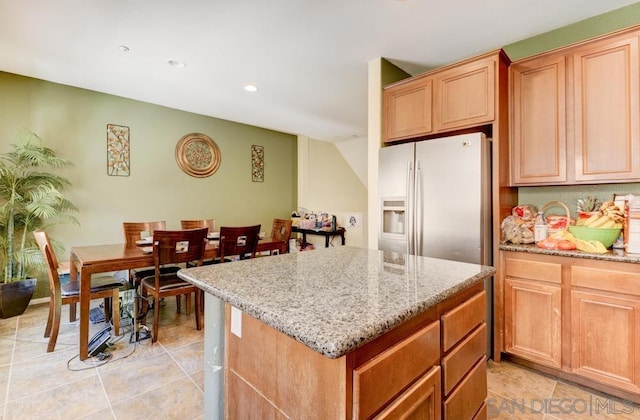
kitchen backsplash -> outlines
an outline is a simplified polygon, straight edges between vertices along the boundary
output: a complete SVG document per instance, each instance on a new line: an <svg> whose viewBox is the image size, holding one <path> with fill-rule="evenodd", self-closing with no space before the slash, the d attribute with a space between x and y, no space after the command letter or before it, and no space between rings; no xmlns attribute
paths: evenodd
<svg viewBox="0 0 640 420"><path fill-rule="evenodd" d="M597 197L600 202L611 199L614 194L629 194L640 195L640 183L624 183L622 184L577 185L567 186L551 186L529 187L520 187L518 190L518 198L519 204L532 204L540 208L545 204L551 201L560 201L566 204L571 212L574 218L576 214L576 199L591 196Z"/></svg>

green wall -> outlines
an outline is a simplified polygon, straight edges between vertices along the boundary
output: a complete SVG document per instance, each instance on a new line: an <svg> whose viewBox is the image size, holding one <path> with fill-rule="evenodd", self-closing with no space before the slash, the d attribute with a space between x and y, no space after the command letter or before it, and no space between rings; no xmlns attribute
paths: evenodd
<svg viewBox="0 0 640 420"><path fill-rule="evenodd" d="M291 135L109 95L21 76L0 72L0 153L7 152L19 129L25 127L37 133L48 147L74 162L74 167L60 172L74 183L66 196L80 208L78 216L81 226L61 225L50 230L51 235L66 246L66 255L59 255L59 259L68 260L68 251L72 246L123 242L122 221L166 220L168 229L179 228L180 219L215 218L217 226L261 223L263 231L270 232L272 218L287 218L297 204L297 138ZM221 165L216 173L206 178L195 178L183 173L175 161L175 147L180 137L195 132L206 134L216 142L221 152ZM131 175L127 177L108 176L106 168L106 127L108 123L128 126L130 130L131 158ZM251 182L251 145L265 146L265 182ZM48 294L48 286L41 280L35 297Z"/></svg>
<svg viewBox="0 0 640 420"><path fill-rule="evenodd" d="M554 30L504 46L503 49L511 60L514 61L577 42L628 27L640 24L640 2L600 15Z"/></svg>
<svg viewBox="0 0 640 420"><path fill-rule="evenodd" d="M618 30L640 24L640 2L597 16L542 34L505 46L504 50L512 61L518 60L530 56ZM557 200L564 202L575 216L577 198L589 196L596 196L601 200L610 199L614 193L628 194L626 193L640 194L640 183L628 183L624 184L610 184L519 188L519 204L533 204L540 207L549 202ZM554 213L562 213L560 208L550 211Z"/></svg>

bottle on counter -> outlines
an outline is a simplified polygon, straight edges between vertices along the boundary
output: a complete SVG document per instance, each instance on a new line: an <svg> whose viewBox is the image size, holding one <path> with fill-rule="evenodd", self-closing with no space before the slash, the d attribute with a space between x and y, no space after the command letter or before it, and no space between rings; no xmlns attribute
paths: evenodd
<svg viewBox="0 0 640 420"><path fill-rule="evenodd" d="M546 239L548 235L548 226L546 222L542 211L539 210L534 222L534 241L537 242Z"/></svg>

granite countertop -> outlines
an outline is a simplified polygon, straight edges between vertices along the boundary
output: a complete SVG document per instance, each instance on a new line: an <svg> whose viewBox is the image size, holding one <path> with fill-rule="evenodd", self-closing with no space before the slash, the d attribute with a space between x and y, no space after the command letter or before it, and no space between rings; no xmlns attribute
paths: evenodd
<svg viewBox="0 0 640 420"><path fill-rule="evenodd" d="M640 254L629 254L620 249L611 249L606 253L600 254L596 253L592 253L576 250L571 251L555 250L542 249L533 244L500 244L499 249L505 251L524 252L529 253L550 255L588 259L621 262L637 264L640 264Z"/></svg>
<svg viewBox="0 0 640 420"><path fill-rule="evenodd" d="M422 257L395 254L369 249L341 246L234 262L179 270L179 276L316 351L330 358L341 357L430 308L454 294L491 276L495 271L493 267Z"/></svg>

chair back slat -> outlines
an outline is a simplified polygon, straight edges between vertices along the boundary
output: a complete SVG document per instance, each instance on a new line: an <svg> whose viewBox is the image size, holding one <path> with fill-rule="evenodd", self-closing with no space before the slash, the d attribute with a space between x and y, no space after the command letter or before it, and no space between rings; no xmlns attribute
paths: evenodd
<svg viewBox="0 0 640 420"><path fill-rule="evenodd" d="M136 241L141 239L141 232L147 232L152 236L155 230L162 230L166 229L166 221L155 221L153 222L123 222L123 228L125 240L126 245L134 245Z"/></svg>
<svg viewBox="0 0 640 420"><path fill-rule="evenodd" d="M220 261L224 262L226 257L238 255L241 259L255 257L256 249L261 225L253 225L255 226L237 227L228 227L222 226L220 229L220 234L219 251Z"/></svg>
<svg viewBox="0 0 640 420"><path fill-rule="evenodd" d="M204 251L206 244L206 238L208 231L208 227L196 229L171 231L165 230L155 230L153 237L153 244L154 260L156 267L156 272L158 272L160 266L167 264L176 264L197 261L201 266Z"/></svg>
<svg viewBox="0 0 640 420"><path fill-rule="evenodd" d="M188 229L193 229L207 227L209 230L209 234L215 230L215 219L201 219L199 220L181 220L181 229L185 230Z"/></svg>

